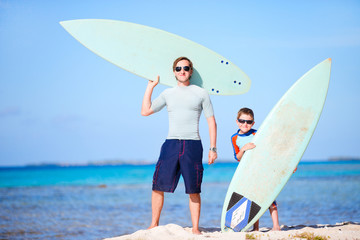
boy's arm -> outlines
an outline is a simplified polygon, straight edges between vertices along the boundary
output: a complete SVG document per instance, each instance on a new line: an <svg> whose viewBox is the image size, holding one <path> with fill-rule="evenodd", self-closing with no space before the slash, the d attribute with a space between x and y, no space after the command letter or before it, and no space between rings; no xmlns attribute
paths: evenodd
<svg viewBox="0 0 360 240"><path fill-rule="evenodd" d="M234 153L234 156L235 160L239 161L237 157L237 155L240 149L239 148L236 143L236 140L238 136L236 135L238 134L234 134L233 136L232 134L231 141Z"/></svg>
<svg viewBox="0 0 360 240"><path fill-rule="evenodd" d="M240 162L241 159L245 152L248 150L255 148L255 144L250 142L250 143L245 144L239 151L236 155L237 160Z"/></svg>
<svg viewBox="0 0 360 240"><path fill-rule="evenodd" d="M147 87L144 94L141 111L141 115L146 116L148 116L154 113L154 112L151 108L151 98L154 87L158 84L159 80L159 76L157 76L157 80L153 81L149 80Z"/></svg>
<svg viewBox="0 0 360 240"><path fill-rule="evenodd" d="M208 117L207 120L209 128L210 143L210 147L212 148L216 148L217 132L217 126L214 115L210 117ZM208 160L208 164L213 164L215 160L217 158L217 154L218 153L211 150L209 151Z"/></svg>

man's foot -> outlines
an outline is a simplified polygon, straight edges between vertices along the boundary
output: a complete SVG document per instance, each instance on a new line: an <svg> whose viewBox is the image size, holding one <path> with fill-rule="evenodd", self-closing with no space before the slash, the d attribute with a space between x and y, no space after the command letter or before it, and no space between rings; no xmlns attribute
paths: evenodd
<svg viewBox="0 0 360 240"><path fill-rule="evenodd" d="M159 225L151 225L147 228L148 230L158 226Z"/></svg>
<svg viewBox="0 0 360 240"><path fill-rule="evenodd" d="M193 227L192 232L193 234L198 235L202 235L202 234L199 229L194 229Z"/></svg>
<svg viewBox="0 0 360 240"><path fill-rule="evenodd" d="M252 231L259 231L259 228L253 228Z"/></svg>

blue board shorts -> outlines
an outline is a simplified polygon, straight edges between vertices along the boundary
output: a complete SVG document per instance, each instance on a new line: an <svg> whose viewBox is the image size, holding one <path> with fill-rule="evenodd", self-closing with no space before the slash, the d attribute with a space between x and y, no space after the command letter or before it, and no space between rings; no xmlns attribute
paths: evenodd
<svg viewBox="0 0 360 240"><path fill-rule="evenodd" d="M161 148L159 159L157 163L153 177L153 190L165 192L174 192L177 186L181 174L182 175L185 185L186 194L201 193L201 186L203 175L203 163L202 165L203 149L201 140L188 140L166 139Z"/></svg>

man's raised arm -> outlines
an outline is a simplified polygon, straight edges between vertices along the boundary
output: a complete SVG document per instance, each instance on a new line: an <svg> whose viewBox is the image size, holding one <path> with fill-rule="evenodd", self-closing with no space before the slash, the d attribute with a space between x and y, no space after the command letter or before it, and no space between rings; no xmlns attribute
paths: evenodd
<svg viewBox="0 0 360 240"><path fill-rule="evenodd" d="M141 115L146 116L148 116L154 113L152 109L151 108L151 98L154 87L158 84L159 80L159 76L157 76L157 80L154 81L150 80L149 81L146 89L145 92L143 99L141 111Z"/></svg>

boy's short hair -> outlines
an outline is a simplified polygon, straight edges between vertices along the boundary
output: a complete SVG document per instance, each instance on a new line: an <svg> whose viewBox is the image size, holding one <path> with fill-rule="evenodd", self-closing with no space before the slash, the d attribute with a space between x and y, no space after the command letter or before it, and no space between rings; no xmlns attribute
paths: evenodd
<svg viewBox="0 0 360 240"><path fill-rule="evenodd" d="M191 69L193 69L193 64L190 59L189 59L186 57L183 56L178 58L173 62L173 70L174 72L177 64L177 63L183 60L187 60L189 63L190 70Z"/></svg>
<svg viewBox="0 0 360 240"><path fill-rule="evenodd" d="M254 115L253 111L249 108L242 108L238 111L237 118L238 120L242 113L243 114L250 115L253 119L254 121Z"/></svg>

